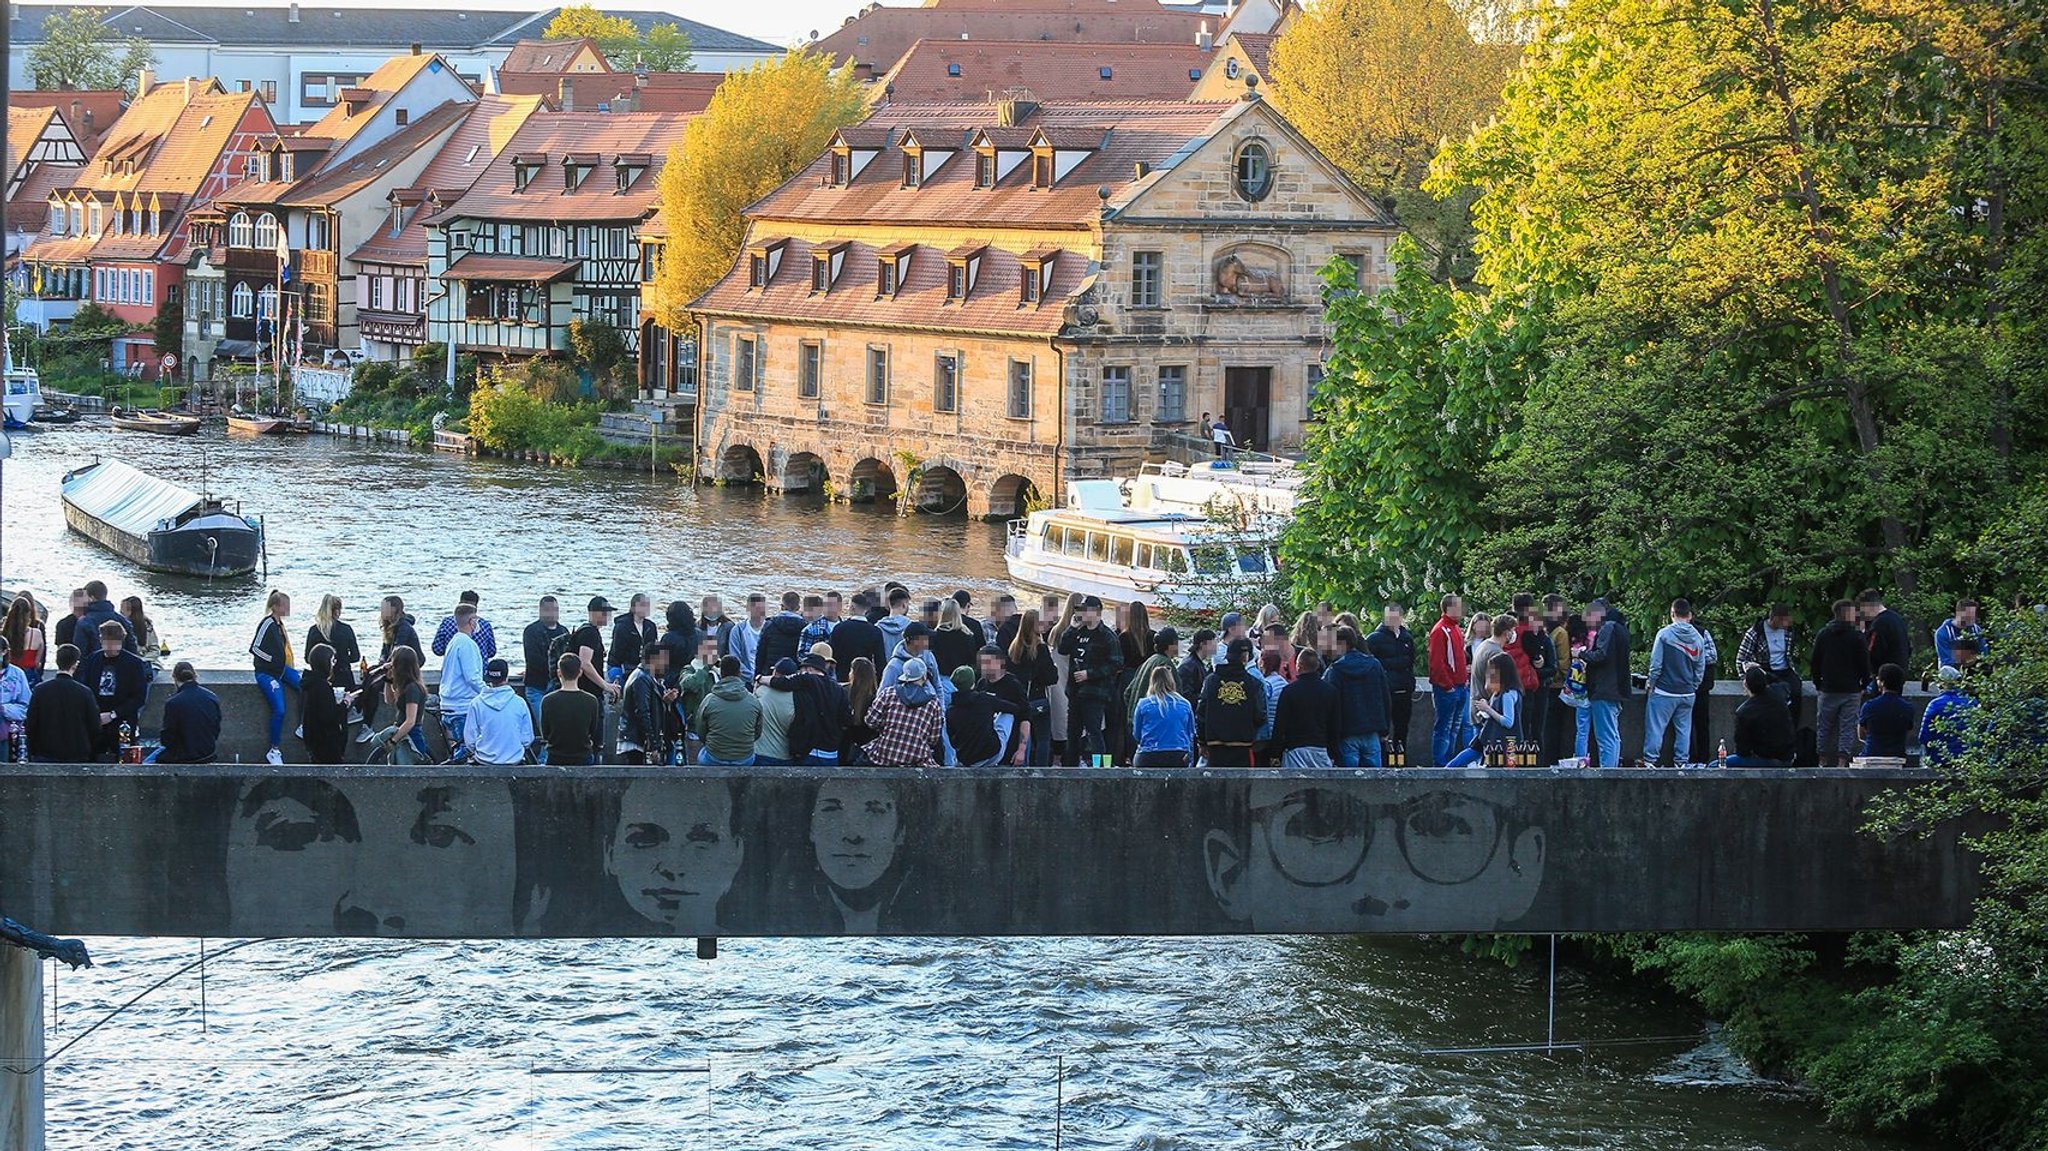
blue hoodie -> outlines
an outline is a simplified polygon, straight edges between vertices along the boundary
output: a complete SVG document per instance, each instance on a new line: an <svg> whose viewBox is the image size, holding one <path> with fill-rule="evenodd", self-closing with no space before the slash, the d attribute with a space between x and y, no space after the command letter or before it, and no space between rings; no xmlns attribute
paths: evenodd
<svg viewBox="0 0 2048 1151"><path fill-rule="evenodd" d="M1364 651L1352 650L1329 666L1323 674L1324 681L1336 688L1336 709L1329 723L1332 738L1347 739L1386 734L1390 728L1390 683L1381 662Z"/></svg>

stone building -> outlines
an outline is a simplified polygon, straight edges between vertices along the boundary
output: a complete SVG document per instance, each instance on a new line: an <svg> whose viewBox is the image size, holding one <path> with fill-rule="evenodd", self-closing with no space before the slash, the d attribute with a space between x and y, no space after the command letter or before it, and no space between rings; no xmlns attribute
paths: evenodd
<svg viewBox="0 0 2048 1151"><path fill-rule="evenodd" d="M1265 102L1250 93L1231 103L1164 102L887 104L836 137L825 155L750 210L747 244L732 272L692 305L700 323L699 474L803 490L827 483L851 498L889 495L915 472L918 504L988 516L1014 515L1032 494L1057 499L1070 479L1124 475L1217 412L1247 444L1280 450L1296 446L1327 347L1317 271L1342 256L1365 287L1382 284L1397 223L1317 152Z"/></svg>

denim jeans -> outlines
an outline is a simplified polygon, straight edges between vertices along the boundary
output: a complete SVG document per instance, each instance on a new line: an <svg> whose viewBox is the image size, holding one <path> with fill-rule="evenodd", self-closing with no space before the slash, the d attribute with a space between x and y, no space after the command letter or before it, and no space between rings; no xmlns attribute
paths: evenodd
<svg viewBox="0 0 2048 1151"><path fill-rule="evenodd" d="M1449 689L1432 687L1433 704L1432 765L1445 766L1457 751L1469 741L1470 690L1467 685Z"/></svg>
<svg viewBox="0 0 2048 1151"><path fill-rule="evenodd" d="M1590 754L1591 712L1590 706L1569 709L1574 713L1575 732L1574 737L1574 757L1584 759Z"/></svg>
<svg viewBox="0 0 2048 1151"><path fill-rule="evenodd" d="M538 732L540 728L540 709L546 693L545 689L528 687L523 689L525 699L530 710L534 730Z"/></svg>
<svg viewBox="0 0 2048 1151"><path fill-rule="evenodd" d="M1750 756L1744 756L1737 754L1731 754L1727 760L1727 766L1734 768L1758 768L1762 769L1789 768L1793 764L1788 760L1773 760Z"/></svg>
<svg viewBox="0 0 2048 1151"><path fill-rule="evenodd" d="M1695 696L1673 697L1652 692L1646 697L1645 739L1643 759L1647 765L1661 762L1662 748L1667 729L1675 731L1673 763L1681 766L1690 759L1692 722Z"/></svg>
<svg viewBox="0 0 2048 1151"><path fill-rule="evenodd" d="M1620 761L1620 737L1619 718L1622 705L1620 701L1593 700L1589 704L1590 721L1593 741L1598 750L1598 767L1609 768L1618 766Z"/></svg>
<svg viewBox="0 0 2048 1151"><path fill-rule="evenodd" d="M1382 744L1378 734L1340 739L1336 747L1335 766L1342 768L1380 768L1382 764Z"/></svg>
<svg viewBox="0 0 2048 1151"><path fill-rule="evenodd" d="M714 757L706 750L699 752L698 764L708 766L725 766L746 767L755 765L756 757L751 754L743 760L725 760Z"/></svg>
<svg viewBox="0 0 2048 1151"><path fill-rule="evenodd" d="M301 678L298 669L291 667L284 667L282 676L274 676L261 672L254 673L254 679L266 699L269 713L268 726L269 748L281 747L285 711L284 684L296 690L300 687Z"/></svg>
<svg viewBox="0 0 2048 1151"><path fill-rule="evenodd" d="M441 718L445 737L449 748L451 762L466 761L468 757L468 750L465 742L466 714L443 714Z"/></svg>

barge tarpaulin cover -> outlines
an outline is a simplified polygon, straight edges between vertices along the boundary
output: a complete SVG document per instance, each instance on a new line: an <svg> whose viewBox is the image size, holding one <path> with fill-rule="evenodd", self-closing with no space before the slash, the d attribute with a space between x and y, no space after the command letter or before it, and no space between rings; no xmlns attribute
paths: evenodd
<svg viewBox="0 0 2048 1151"><path fill-rule="evenodd" d="M103 461L64 484L65 498L79 510L117 530L146 540L150 532L199 505L201 497L188 489L148 475L120 461Z"/></svg>

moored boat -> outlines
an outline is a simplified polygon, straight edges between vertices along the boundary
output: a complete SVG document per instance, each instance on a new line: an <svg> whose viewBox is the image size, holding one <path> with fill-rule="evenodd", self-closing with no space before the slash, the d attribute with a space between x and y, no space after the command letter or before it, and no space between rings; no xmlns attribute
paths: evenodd
<svg viewBox="0 0 2048 1151"><path fill-rule="evenodd" d="M227 430L232 433L259 435L276 433L289 430L289 421L283 417L261 416L237 413L226 416Z"/></svg>
<svg viewBox="0 0 2048 1151"><path fill-rule="evenodd" d="M115 429L173 435L194 435L202 425L199 417L179 415L160 411L133 411L116 408L109 415Z"/></svg>
<svg viewBox="0 0 2048 1151"><path fill-rule="evenodd" d="M1068 506L1038 511L1009 523L1005 560L1012 582L1029 591L1099 596L1107 605L1140 602L1199 610L1231 606L1247 583L1277 571L1278 522L1261 516L1239 524L1181 511L1148 510L1125 506L1122 487L1116 480L1090 480L1070 484Z"/></svg>
<svg viewBox="0 0 2048 1151"><path fill-rule="evenodd" d="M30 368L10 366L5 367L4 425L7 429L16 430L27 427L43 403L38 373Z"/></svg>
<svg viewBox="0 0 2048 1151"><path fill-rule="evenodd" d="M33 423L44 425L61 425L78 423L80 416L76 408L65 406L44 405L35 409L33 416Z"/></svg>
<svg viewBox="0 0 2048 1151"><path fill-rule="evenodd" d="M68 526L151 571L222 578L253 572L263 556L261 524L225 507L222 502L145 473L120 461L98 461L65 474L61 496Z"/></svg>

